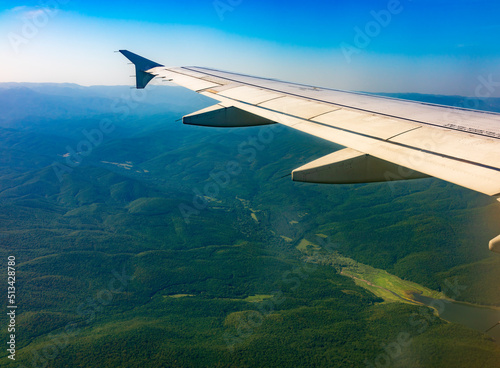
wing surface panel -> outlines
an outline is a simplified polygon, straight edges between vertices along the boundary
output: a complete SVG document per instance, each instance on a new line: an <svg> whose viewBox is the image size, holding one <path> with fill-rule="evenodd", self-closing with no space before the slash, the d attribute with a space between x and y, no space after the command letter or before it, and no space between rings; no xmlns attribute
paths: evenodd
<svg viewBox="0 0 500 368"><path fill-rule="evenodd" d="M257 105L286 95L269 91L265 89L258 88L246 86L238 86L230 89L227 89L220 93L222 96L237 100L243 100L248 103Z"/></svg>
<svg viewBox="0 0 500 368"><path fill-rule="evenodd" d="M411 130L421 127L421 125L404 120L372 114L363 113L353 110L344 108L313 118L314 121L343 129L352 130L362 134L386 140L390 138Z"/></svg>
<svg viewBox="0 0 500 368"><path fill-rule="evenodd" d="M231 80L238 80L243 84L247 83L257 87L266 88L287 94L294 95L304 98L364 111L431 125L439 126L471 133L500 138L500 114L491 112L473 110L414 101L410 101L355 92L342 91L283 82L275 80L242 75L203 68L193 68L188 69L201 70Z"/></svg>
<svg viewBox="0 0 500 368"><path fill-rule="evenodd" d="M500 199L500 114L398 99L310 86L198 67L184 67L168 68L125 50L120 51L135 64L137 75L148 77L136 86L141 89L148 83L150 76L157 76L219 101L219 105L185 116L186 123L216 126L242 126L278 123L349 148L342 153L331 155L305 166L296 172L296 176L307 182L310 176L319 182L358 182L356 176L360 173L369 180L377 180L382 177L389 181L421 177L427 174ZM500 236L490 242L490 249L500 252Z"/></svg>

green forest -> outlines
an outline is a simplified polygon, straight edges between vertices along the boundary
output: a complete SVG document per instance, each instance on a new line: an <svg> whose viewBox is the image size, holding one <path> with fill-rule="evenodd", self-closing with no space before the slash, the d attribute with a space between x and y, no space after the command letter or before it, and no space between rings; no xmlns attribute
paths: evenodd
<svg viewBox="0 0 500 368"><path fill-rule="evenodd" d="M488 251L488 241L500 233L500 207L494 199L433 178L402 182L348 185L319 185L292 182L288 175L293 169L342 147L287 129L271 130L271 139L254 146L262 128L222 129L185 126L177 120L185 114L210 105L210 100L175 87L152 87L146 99L134 102L128 88L0 84L0 106L5 112L0 121L0 263L7 295L7 257L16 257L16 361L10 360L6 348L0 351L0 367L446 367L496 367L500 358L500 345L489 335L439 318L430 307L383 299L341 272L344 266L360 263L375 268L454 300L500 308L500 257ZM68 165L68 153L93 136L95 142L74 166ZM460 105L460 97L402 95L398 97ZM499 99L487 99L484 109L500 110ZM462 285L460 292L449 295L449 282ZM4 342L10 341L6 326L0 335ZM102 131L103 121L113 126L108 133ZM2 326L8 325L7 315L3 313Z"/></svg>

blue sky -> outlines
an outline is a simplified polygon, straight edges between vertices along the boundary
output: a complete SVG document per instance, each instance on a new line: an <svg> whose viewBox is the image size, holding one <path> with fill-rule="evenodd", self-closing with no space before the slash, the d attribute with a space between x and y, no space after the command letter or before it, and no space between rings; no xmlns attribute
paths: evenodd
<svg viewBox="0 0 500 368"><path fill-rule="evenodd" d="M43 0L17 3L0 2L0 39L1 61L0 82L70 82L84 85L105 84L131 84L133 71L122 56L112 51L125 48L168 66L189 65L205 66L286 80L349 90L389 92L409 92L474 95L480 80L500 81L500 43L497 36L500 31L500 1L454 0L322 1L268 1L246 0L123 1L119 2L67 0ZM500 83L490 88L492 96L500 96Z"/></svg>

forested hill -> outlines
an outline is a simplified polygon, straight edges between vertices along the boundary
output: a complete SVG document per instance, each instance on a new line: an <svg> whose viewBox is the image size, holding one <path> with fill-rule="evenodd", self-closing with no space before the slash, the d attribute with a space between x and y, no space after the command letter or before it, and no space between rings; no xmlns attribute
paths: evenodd
<svg viewBox="0 0 500 368"><path fill-rule="evenodd" d="M214 102L181 88L157 86L139 92L126 86L107 87L46 84L0 84L0 213L1 259L16 257L16 362L9 362L5 348L0 355L0 366L87 367L117 367L350 367L377 366L385 361L396 367L497 367L500 356L500 347L486 335L436 318L428 307L383 301L328 264L309 263L301 250L308 243L318 259L332 259L337 253L464 301L500 306L497 281L500 277L500 257L487 251L487 241L500 233L500 209L494 199L436 179L342 186L293 183L287 175L295 168L342 147L284 128L213 129L182 125L179 119L186 114L210 105ZM462 98L418 95L421 100L461 105ZM449 284L461 286L451 296ZM498 100L483 102L498 109ZM6 328L0 337L8 342Z"/></svg>

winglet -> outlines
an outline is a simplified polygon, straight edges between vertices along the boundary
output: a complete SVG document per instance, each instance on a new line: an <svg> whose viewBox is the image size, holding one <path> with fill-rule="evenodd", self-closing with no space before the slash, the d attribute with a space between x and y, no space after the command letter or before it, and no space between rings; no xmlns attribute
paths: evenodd
<svg viewBox="0 0 500 368"><path fill-rule="evenodd" d="M145 87L155 76L155 75L145 72L148 70L157 67L162 67L162 65L133 53L127 50L119 50L120 54L121 53L135 65L136 71L136 88L141 89Z"/></svg>

